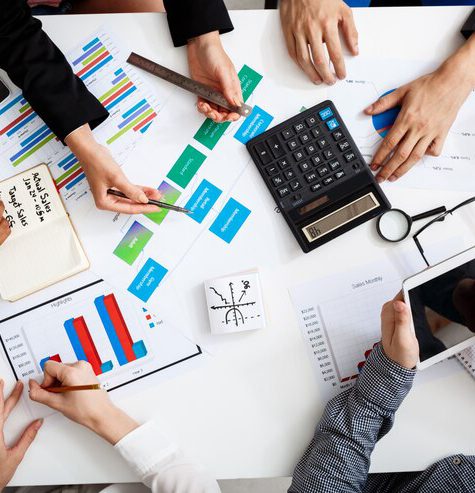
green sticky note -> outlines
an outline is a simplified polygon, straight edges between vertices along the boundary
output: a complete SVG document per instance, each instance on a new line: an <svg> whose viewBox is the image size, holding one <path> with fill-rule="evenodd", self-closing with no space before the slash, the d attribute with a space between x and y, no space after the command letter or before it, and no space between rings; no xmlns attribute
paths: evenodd
<svg viewBox="0 0 475 493"><path fill-rule="evenodd" d="M244 101L246 101L255 89L261 80L262 80L263 76L258 73L248 66L244 65L239 72L238 75L240 82Z"/></svg>
<svg viewBox="0 0 475 493"><path fill-rule="evenodd" d="M168 178L183 188L185 188L191 180L205 160L206 156L189 144L180 156L167 175Z"/></svg>
<svg viewBox="0 0 475 493"><path fill-rule="evenodd" d="M231 122L219 123L215 123L210 119L206 119L193 138L212 151L229 126ZM241 69L238 74L241 86L244 101L246 101L255 89L263 77L258 73L245 64Z"/></svg>
<svg viewBox="0 0 475 493"><path fill-rule="evenodd" d="M176 202L182 193L164 180L158 188L161 196L160 200L168 204L174 205ZM163 221L169 212L169 209L162 208L161 210L153 213L145 214L148 218L158 225L160 225Z"/></svg>
<svg viewBox="0 0 475 493"><path fill-rule="evenodd" d="M117 246L113 253L119 258L128 264L132 265L148 242L154 233L145 227L137 221L134 222Z"/></svg>

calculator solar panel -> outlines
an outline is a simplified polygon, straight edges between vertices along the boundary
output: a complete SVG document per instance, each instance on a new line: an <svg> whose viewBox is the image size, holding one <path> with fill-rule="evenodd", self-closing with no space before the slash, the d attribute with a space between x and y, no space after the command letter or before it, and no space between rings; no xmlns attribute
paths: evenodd
<svg viewBox="0 0 475 493"><path fill-rule="evenodd" d="M390 204L374 178L333 103L327 100L266 131L247 143L248 150L273 197L304 252L309 251L389 209Z"/></svg>

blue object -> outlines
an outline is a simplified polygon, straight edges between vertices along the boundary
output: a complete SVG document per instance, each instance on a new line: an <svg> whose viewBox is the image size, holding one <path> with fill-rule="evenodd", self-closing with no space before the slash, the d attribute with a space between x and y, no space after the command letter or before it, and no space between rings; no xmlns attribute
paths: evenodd
<svg viewBox="0 0 475 493"><path fill-rule="evenodd" d="M133 86L129 89L119 97L111 102L107 107L106 105L106 109L109 110L116 105L121 101L126 98L133 92L137 89L135 88L137 87Z"/></svg>
<svg viewBox="0 0 475 493"><path fill-rule="evenodd" d="M87 358L80 341L75 328L73 324L74 318L64 321L64 327L65 329L78 361L87 361Z"/></svg>
<svg viewBox="0 0 475 493"><path fill-rule="evenodd" d="M226 204L209 229L213 233L226 242L230 243L244 223L251 212L250 210L235 200L231 198Z"/></svg>
<svg viewBox="0 0 475 493"><path fill-rule="evenodd" d="M273 119L271 115L256 105L249 116L243 122L234 136L237 140L244 144L245 144L251 139L265 131Z"/></svg>
<svg viewBox="0 0 475 493"><path fill-rule="evenodd" d="M80 77L83 81L105 65L110 62L113 58L112 56L108 56L99 63L92 68L87 72Z"/></svg>
<svg viewBox="0 0 475 493"><path fill-rule="evenodd" d="M141 340L142 341L138 341L133 344L132 349L137 359L139 359L147 355L147 350L145 345L143 341Z"/></svg>
<svg viewBox="0 0 475 493"><path fill-rule="evenodd" d="M151 258L149 258L141 269L128 288L128 291L144 302L147 302L167 273L168 270L157 262Z"/></svg>
<svg viewBox="0 0 475 493"><path fill-rule="evenodd" d="M106 308L104 301L104 295L97 297L94 301L95 306L110 342L120 366L127 364L128 362L126 355L123 349L119 339L112 321Z"/></svg>
<svg viewBox="0 0 475 493"><path fill-rule="evenodd" d="M107 361L101 365L101 372L104 373L111 371L113 368L113 364L111 361Z"/></svg>
<svg viewBox="0 0 475 493"><path fill-rule="evenodd" d="M323 121L333 116L333 112L330 107L327 107L320 111L319 110L319 115L321 120Z"/></svg>
<svg viewBox="0 0 475 493"><path fill-rule="evenodd" d="M221 190L206 180L203 180L183 208L193 211L188 217L199 223L201 223L218 199L222 192Z"/></svg>
<svg viewBox="0 0 475 493"><path fill-rule="evenodd" d="M333 131L335 129L339 127L339 123L337 119L336 118L332 118L332 119L327 121L326 124L328 128L329 131Z"/></svg>

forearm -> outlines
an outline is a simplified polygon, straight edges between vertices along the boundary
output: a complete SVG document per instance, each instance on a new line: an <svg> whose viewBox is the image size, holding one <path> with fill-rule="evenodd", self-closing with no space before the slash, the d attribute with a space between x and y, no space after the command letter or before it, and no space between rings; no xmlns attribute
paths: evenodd
<svg viewBox="0 0 475 493"><path fill-rule="evenodd" d="M411 388L414 372L403 368L390 361L383 353L382 348L378 345L371 354L354 388L343 393L329 402L311 443L295 470L289 493L313 493L330 491L349 492L361 492L366 482L372 452L377 441L389 431L392 426L395 412Z"/></svg>
<svg viewBox="0 0 475 493"><path fill-rule="evenodd" d="M441 69L446 72L448 76L456 75L460 85L471 89L475 89L475 34L472 34L464 44L442 64Z"/></svg>

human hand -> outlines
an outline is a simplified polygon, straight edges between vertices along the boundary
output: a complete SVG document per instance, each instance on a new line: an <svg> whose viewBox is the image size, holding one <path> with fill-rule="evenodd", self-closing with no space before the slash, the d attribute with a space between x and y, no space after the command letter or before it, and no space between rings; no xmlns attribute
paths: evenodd
<svg viewBox="0 0 475 493"><path fill-rule="evenodd" d="M374 156L371 168L374 172L378 170L377 181L381 183L386 180L395 181L406 173L425 155L436 156L440 155L447 135L462 105L475 85L475 72L464 52L449 59L434 72L419 78L401 87L381 98L364 110L369 115L379 114L397 106L401 107L399 114ZM475 48L471 63L475 65Z"/></svg>
<svg viewBox="0 0 475 493"><path fill-rule="evenodd" d="M42 424L43 420L37 420L31 423L24 431L21 437L13 447L8 448L4 440L3 430L6 421L10 414L17 404L22 394L23 388L23 384L18 381L8 399L4 399L4 382L0 379L0 492L4 489L13 477L17 468L23 459L26 452L36 436Z"/></svg>
<svg viewBox="0 0 475 493"><path fill-rule="evenodd" d="M355 26L351 9L341 0L280 0L280 14L283 31L289 53L291 57L314 83L319 84L323 81L328 84L335 84L335 75L330 71L329 62L326 57L323 45L325 43L337 77L341 79L345 79L346 73L339 33L340 28L347 45L352 55L358 55L358 33Z"/></svg>
<svg viewBox="0 0 475 493"><path fill-rule="evenodd" d="M5 211L5 209L4 205L2 201L0 201L0 245L2 245L6 240L11 233L10 225L8 221L3 215Z"/></svg>
<svg viewBox="0 0 475 493"><path fill-rule="evenodd" d="M220 91L231 105L239 107L243 102L241 87L235 68L222 46L218 31L215 31L189 40L187 46L188 61L191 78L212 87ZM235 121L241 118L239 114L220 107L199 97L197 107L199 112L219 123L227 121Z"/></svg>
<svg viewBox="0 0 475 493"><path fill-rule="evenodd" d="M410 369L415 367L419 359L419 346L418 341L412 327L410 313L408 307L404 302L401 292L394 299L384 304L381 313L382 346L386 356L403 367Z"/></svg>
<svg viewBox="0 0 475 493"><path fill-rule="evenodd" d="M66 137L65 142L76 156L80 162L88 180L96 205L100 209L129 214L139 214L155 212L159 210L156 206L147 205L148 199L160 200L160 193L155 189L130 183L108 149L96 142L90 129L89 125L84 125L74 131ZM114 188L124 193L129 198L121 198L106 193L109 188Z"/></svg>
<svg viewBox="0 0 475 493"><path fill-rule="evenodd" d="M112 444L116 443L126 435L138 427L138 424L123 412L112 404L105 390L91 390L73 391L62 393L55 393L49 392L44 388L58 385L67 386L86 385L99 383L89 363L82 361L69 365L50 360L45 363L44 370L44 379L41 386L34 380L29 381L30 397L33 401L38 402L60 412L65 416L75 422L88 428Z"/></svg>

